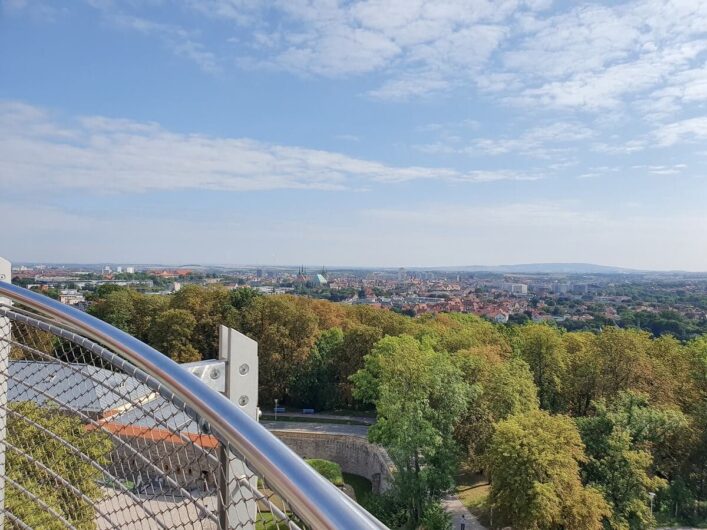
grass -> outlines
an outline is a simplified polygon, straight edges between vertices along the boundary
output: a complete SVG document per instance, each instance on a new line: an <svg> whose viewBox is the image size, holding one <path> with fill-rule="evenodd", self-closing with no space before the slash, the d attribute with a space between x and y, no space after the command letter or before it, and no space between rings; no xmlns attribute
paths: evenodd
<svg viewBox="0 0 707 530"><path fill-rule="evenodd" d="M471 470L466 468L461 468L457 476L457 480L456 493L461 501L471 513L478 517L480 521L484 526L489 527L489 518L488 497L490 489L490 484L483 474L476 473Z"/></svg>
<svg viewBox="0 0 707 530"><path fill-rule="evenodd" d="M372 485L370 481L364 477L349 473L342 473L344 482L352 487L356 498L359 502L372 492Z"/></svg>
<svg viewBox="0 0 707 530"><path fill-rule="evenodd" d="M360 425L367 425L366 423L354 420L337 419L327 418L321 418L314 415L312 416L289 416L285 414L278 414L276 418L274 414L262 414L261 419L264 421L280 421L287 422L308 423L331 424Z"/></svg>
<svg viewBox="0 0 707 530"><path fill-rule="evenodd" d="M343 486L344 482L340 465L334 462L322 459L306 459L305 461L325 478L337 486Z"/></svg>
<svg viewBox="0 0 707 530"><path fill-rule="evenodd" d="M275 516L268 512L262 512L258 513L256 523L256 530L288 530L288 524L283 522L278 522L278 520Z"/></svg>

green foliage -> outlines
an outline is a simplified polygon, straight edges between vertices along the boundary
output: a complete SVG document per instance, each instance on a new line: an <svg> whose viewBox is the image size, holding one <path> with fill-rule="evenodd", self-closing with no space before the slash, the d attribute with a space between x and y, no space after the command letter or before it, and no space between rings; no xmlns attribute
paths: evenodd
<svg viewBox="0 0 707 530"><path fill-rule="evenodd" d="M597 414L593 417L579 418L577 422L587 449L588 460L583 467L583 474L587 482L598 486L611 506L613 513L609 520L609 527L614 530L636 530L650 528L654 523L647 500L651 492L655 493L666 486L666 480L655 476L654 455L659 455L665 467L670 467L674 449L673 440L686 433L687 421L683 414L676 410L651 407L644 395L629 392L622 393L608 406L603 400L596 403Z"/></svg>
<svg viewBox="0 0 707 530"><path fill-rule="evenodd" d="M563 416L553 416L544 411L537 410L530 413L512 416L498 424L493 436L487 458L492 484L490 498L494 511L494 518L514 527L532 530L560 529L595 530L602 528L602 519L610 513L607 504L597 490L582 485L579 473L579 463L584 460L583 445L576 428L571 419Z"/></svg>
<svg viewBox="0 0 707 530"><path fill-rule="evenodd" d="M383 336L382 330L373 326L362 324L354 324L345 331L343 343L337 353L335 361L337 388L337 406L348 408L357 406L350 377L364 365L364 359L373 349L376 344Z"/></svg>
<svg viewBox="0 0 707 530"><path fill-rule="evenodd" d="M157 349L170 357L177 362L191 362L200 360L199 352L194 347L191 342L197 323L191 312L181 309L169 309L157 315L149 331L150 343Z"/></svg>
<svg viewBox="0 0 707 530"><path fill-rule="evenodd" d="M108 464L108 454L112 448L110 440L100 430L88 431L78 419L63 414L49 407L41 407L31 402L18 402L10 404L7 420L7 441L12 446L20 449L6 452L7 477L38 497L73 526L82 530L96 529L94 509L91 503L78 493L93 501L100 499L101 491L97 482L102 478L102 474L57 439L47 433L45 429L74 446L91 460L103 465ZM20 489L7 482L6 487L5 507L30 527L48 529L64 529L65 525ZM54 475L62 477L70 486L58 481Z"/></svg>
<svg viewBox="0 0 707 530"><path fill-rule="evenodd" d="M230 293L225 287L218 285L203 287L195 285L186 285L170 297L169 305L170 309L179 309L187 311L194 317L196 324L191 343L195 350L200 353L203 359L214 359L218 357L218 348L219 326L236 327L238 323L238 311L230 304Z"/></svg>
<svg viewBox="0 0 707 530"><path fill-rule="evenodd" d="M366 359L365 368L352 376L355 386L354 393L361 399L374 399L378 413L378 420L369 432L369 440L384 445L396 466L395 490L406 510L410 526L420 522L429 504L434 503L443 492L452 486L458 449L452 435L457 421L467 406L469 387L463 380L461 371L454 365L448 354L437 352L427 344L407 335L383 338Z"/></svg>
<svg viewBox="0 0 707 530"><path fill-rule="evenodd" d="M566 352L559 329L543 324L528 324L518 328L518 348L521 356L529 365L534 375L534 380L537 387L541 408L548 410L559 410L560 394L566 363Z"/></svg>
<svg viewBox="0 0 707 530"><path fill-rule="evenodd" d="M307 459L306 462L325 478L337 486L343 486L344 482L341 469L338 463L322 459Z"/></svg>
<svg viewBox="0 0 707 530"><path fill-rule="evenodd" d="M297 306L295 297L290 296L280 297L257 297L242 315L242 330L258 342L259 364L259 376L261 383L260 400L269 404L275 399L282 399L288 395L292 371L299 371L306 362L317 339L318 330L316 313Z"/></svg>
<svg viewBox="0 0 707 530"><path fill-rule="evenodd" d="M230 304L236 309L240 311L248 308L256 298L262 296L260 292L254 289L247 287L244 287L235 289L230 292Z"/></svg>
<svg viewBox="0 0 707 530"><path fill-rule="evenodd" d="M506 362L492 361L471 351L457 353L457 362L463 366L467 382L472 382L468 409L456 427L455 436L467 453L467 464L476 469L484 468L483 459L494 430L495 423L511 415L530 412L538 408L537 390L533 382L533 376L527 364L521 358L514 358Z"/></svg>
<svg viewBox="0 0 707 530"><path fill-rule="evenodd" d="M219 324L235 327L260 343L260 402L294 404L318 409L376 407L380 420L371 435L389 448L401 472L392 493L372 506L386 506L385 521L392 526L419 523L449 479L460 446L474 470L483 470L498 426L510 418L542 409L578 418L589 457L581 466L584 481L604 490L615 513L607 517L607 525L645 524L646 498L641 498L656 476L670 483L656 496L656 510L685 522L707 517L707 335L684 343L667 335L655 339L649 332L606 325L592 332L567 332L550 325L531 324L500 326L471 315L453 314L425 315L415 318L367 306L348 306L310 298L279 295L263 296L248 287L229 291L224 288L188 285L172 296L149 296L118 286L102 286L96 289L90 311L180 361L216 357ZM38 334L36 340L47 340L45 350L61 355L61 341ZM694 330L673 329L678 339L693 335ZM611 465L621 470L618 477L608 476ZM659 319L676 320L675 314L663 314ZM614 492L623 489L628 493L616 500ZM25 354L13 347L13 359ZM564 302L560 299L554 308L561 312Z"/></svg>
<svg viewBox="0 0 707 530"><path fill-rule="evenodd" d="M451 529L452 521L451 515L444 510L440 503L431 502L426 507L419 525L420 530L447 530Z"/></svg>
<svg viewBox="0 0 707 530"><path fill-rule="evenodd" d="M316 407L322 409L334 408L337 404L337 390L338 382L336 361L344 343L344 332L339 328L332 328L322 332L307 358L302 365L300 370L294 370L290 390L290 397L293 402L308 407Z"/></svg>

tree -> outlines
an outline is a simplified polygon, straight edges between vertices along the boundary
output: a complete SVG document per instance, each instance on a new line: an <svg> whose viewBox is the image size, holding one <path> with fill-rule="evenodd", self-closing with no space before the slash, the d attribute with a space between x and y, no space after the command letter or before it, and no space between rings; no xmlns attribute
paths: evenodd
<svg viewBox="0 0 707 530"><path fill-rule="evenodd" d="M293 402L306 406L324 410L332 408L336 402L338 382L335 360L344 342L344 332L339 328L332 328L322 332L308 357L299 370L293 372L290 394Z"/></svg>
<svg viewBox="0 0 707 530"><path fill-rule="evenodd" d="M691 375L698 393L698 398L692 405L689 410L693 426L693 435L691 441L689 454L683 463L680 475L682 481L689 490L689 495L682 495L683 499L676 499L674 506L674 512L682 514L688 520L699 517L701 512L702 517L707 516L707 455L707 334L687 344L691 362ZM694 501L701 501L702 509L695 509L700 505Z"/></svg>
<svg viewBox="0 0 707 530"><path fill-rule="evenodd" d="M152 346L177 362L192 362L201 360L201 356L192 343L193 336L197 323L193 315L188 311L181 309L169 309L158 315L150 329L149 339Z"/></svg>
<svg viewBox="0 0 707 530"><path fill-rule="evenodd" d="M341 346L336 350L334 364L336 373L335 377L337 382L337 395L336 400L337 406L350 407L355 407L352 383L350 377L364 366L364 359L373 349L375 345L383 336L381 330L371 326L360 324L354 324L345 331Z"/></svg>
<svg viewBox="0 0 707 530"><path fill-rule="evenodd" d="M441 493L453 485L458 449L453 437L454 426L466 407L469 389L463 380L461 371L454 365L448 354L434 351L431 346L408 335L382 338L365 360L365 367L353 376L355 398L363 400L373 400L378 412L378 420L369 432L369 439L386 447L396 467L394 487L407 512L407 522L410 527L417 525L426 513L433 518L429 506L437 502Z"/></svg>
<svg viewBox="0 0 707 530"><path fill-rule="evenodd" d="M516 358L503 362L474 354L474 349L457 353L456 357L465 375L465 380L472 385L468 408L456 427L455 437L467 452L467 462L472 468L483 469L485 455L496 423L511 415L535 411L538 407L537 389L533 381L533 377L527 365L522 359Z"/></svg>
<svg viewBox="0 0 707 530"><path fill-rule="evenodd" d="M241 311L249 307L255 299L262 295L258 290L247 287L244 287L231 290L229 297L231 305L238 310Z"/></svg>
<svg viewBox="0 0 707 530"><path fill-rule="evenodd" d="M135 337L144 342L149 342L150 329L154 321L161 313L167 309L169 302L169 298L165 296L146 295L133 290L129 291L132 301L132 313L130 326Z"/></svg>
<svg viewBox="0 0 707 530"><path fill-rule="evenodd" d="M134 304L134 299L131 295L129 289L119 289L109 290L107 295L97 300L97 302L90 307L88 312L94 316L130 334L134 334L132 322L135 311Z"/></svg>
<svg viewBox="0 0 707 530"><path fill-rule="evenodd" d="M600 489L611 506L613 513L609 520L609 528L616 530L638 530L648 528L654 523L648 502L648 494L662 489L668 483L663 479L653 475L654 454L660 454L668 466L672 443L678 433L687 427L685 417L678 411L650 407L646 396L630 392L623 392L608 406L603 399L595 404L596 416L576 419L587 450L588 460L583 464L582 472L586 481Z"/></svg>
<svg viewBox="0 0 707 530"><path fill-rule="evenodd" d="M201 355L205 359L214 359L218 357L219 334L219 326L223 325L229 327L236 328L238 324L238 310L231 305L230 293L225 287L218 285L203 287L196 285L187 285L170 297L170 308L186 310L195 318L196 324L192 340L192 345Z"/></svg>
<svg viewBox="0 0 707 530"><path fill-rule="evenodd" d="M90 459L101 465L108 465L108 454L112 448L111 440L99 430L88 431L79 419L61 413L50 407L41 407L31 402L10 403L7 426L7 440L9 445L19 449L6 452L7 477L5 503L6 509L30 527L57 530L65 528L64 524L30 497L11 484L12 480L39 498L75 527L81 530L93 530L96 526L93 504L87 500L96 501L101 498L101 490L97 482L102 478L102 473L84 460L75 452L45 431L49 431L61 439L73 445ZM62 477L66 483L56 480L55 475Z"/></svg>
<svg viewBox="0 0 707 530"><path fill-rule="evenodd" d="M575 416L582 416L588 414L592 401L599 397L602 368L601 358L597 353L595 343L595 335L588 332L565 333L562 338L566 352L566 367L561 394L561 399L564 410Z"/></svg>
<svg viewBox="0 0 707 530"><path fill-rule="evenodd" d="M515 528L530 530L552 530L556 529L597 530L602 529L602 519L611 513L605 501L596 489L582 485L579 472L579 464L585 460L583 445L576 427L570 418L563 416L553 416L545 411L537 410L526 414L514 415L499 423L493 435L487 459L492 485L490 495L490 500L496 519Z"/></svg>
<svg viewBox="0 0 707 530"><path fill-rule="evenodd" d="M502 364L485 378L484 385L485 400L495 422L502 420L512 415L526 413L537 410L539 403L537 388L533 381L531 372L526 362L516 358Z"/></svg>
<svg viewBox="0 0 707 530"><path fill-rule="evenodd" d="M262 402L272 402L275 398L282 399L287 396L293 371L299 371L308 358L319 334L316 316L310 311L298 306L292 296L269 296L256 298L242 315L242 331L258 342L259 362L260 392Z"/></svg>
<svg viewBox="0 0 707 530"><path fill-rule="evenodd" d="M560 391L566 362L566 353L559 329L543 324L529 324L518 328L518 345L521 356L529 365L534 375L534 381L538 389L538 394L541 408L548 410L557 410L559 406Z"/></svg>
<svg viewBox="0 0 707 530"><path fill-rule="evenodd" d="M453 313L445 314L429 315L421 318L419 323L423 325L418 333L418 337L429 335L435 338L437 343L437 348L441 351L455 352L472 348L487 347L494 347L501 358L507 358L512 351L506 339L493 324L475 315Z"/></svg>
<svg viewBox="0 0 707 530"><path fill-rule="evenodd" d="M595 337L596 352L600 359L601 365L600 389L599 396L610 399L622 391L629 390L643 391L649 394L654 390L656 381L653 371L653 364L648 356L647 351L650 346L650 334L634 330L625 330L613 327L607 327Z"/></svg>

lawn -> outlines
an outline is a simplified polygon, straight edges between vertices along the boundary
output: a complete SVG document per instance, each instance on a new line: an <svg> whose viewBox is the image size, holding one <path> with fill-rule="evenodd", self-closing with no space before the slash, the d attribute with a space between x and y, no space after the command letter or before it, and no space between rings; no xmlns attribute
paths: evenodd
<svg viewBox="0 0 707 530"><path fill-rule="evenodd" d="M372 485L369 480L361 476L349 473L343 473L340 466L333 462L321 459L307 459L306 462L336 486L340 487L347 483L353 490L356 498L359 502L367 496L371 494L372 490Z"/></svg>
<svg viewBox="0 0 707 530"><path fill-rule="evenodd" d="M342 474L341 467L337 463L322 459L305 459L306 462L325 478L337 486L343 486L344 482Z"/></svg>
<svg viewBox="0 0 707 530"><path fill-rule="evenodd" d="M479 518L480 522L485 526L489 526L488 496L490 488L490 485L484 475L476 473L463 467L458 473L457 478L456 494L469 511Z"/></svg>

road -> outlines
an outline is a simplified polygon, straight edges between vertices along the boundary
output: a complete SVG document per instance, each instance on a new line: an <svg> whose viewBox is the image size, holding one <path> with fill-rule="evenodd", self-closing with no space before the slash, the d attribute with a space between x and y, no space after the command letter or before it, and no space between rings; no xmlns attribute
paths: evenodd
<svg viewBox="0 0 707 530"><path fill-rule="evenodd" d="M352 435L367 438L369 427L364 425L354 425L327 423L299 422L283 421L266 421L260 423L269 430L314 432L318 433L341 434Z"/></svg>
<svg viewBox="0 0 707 530"><path fill-rule="evenodd" d="M319 419L324 420L346 421L346 420L367 425L371 425L375 422L375 418L370 417L346 415L338 415L322 413L310 414L305 414L298 412L284 412L277 415L288 418L299 417L315 420ZM271 421L275 415L273 412L267 411L263 412L264 421Z"/></svg>

